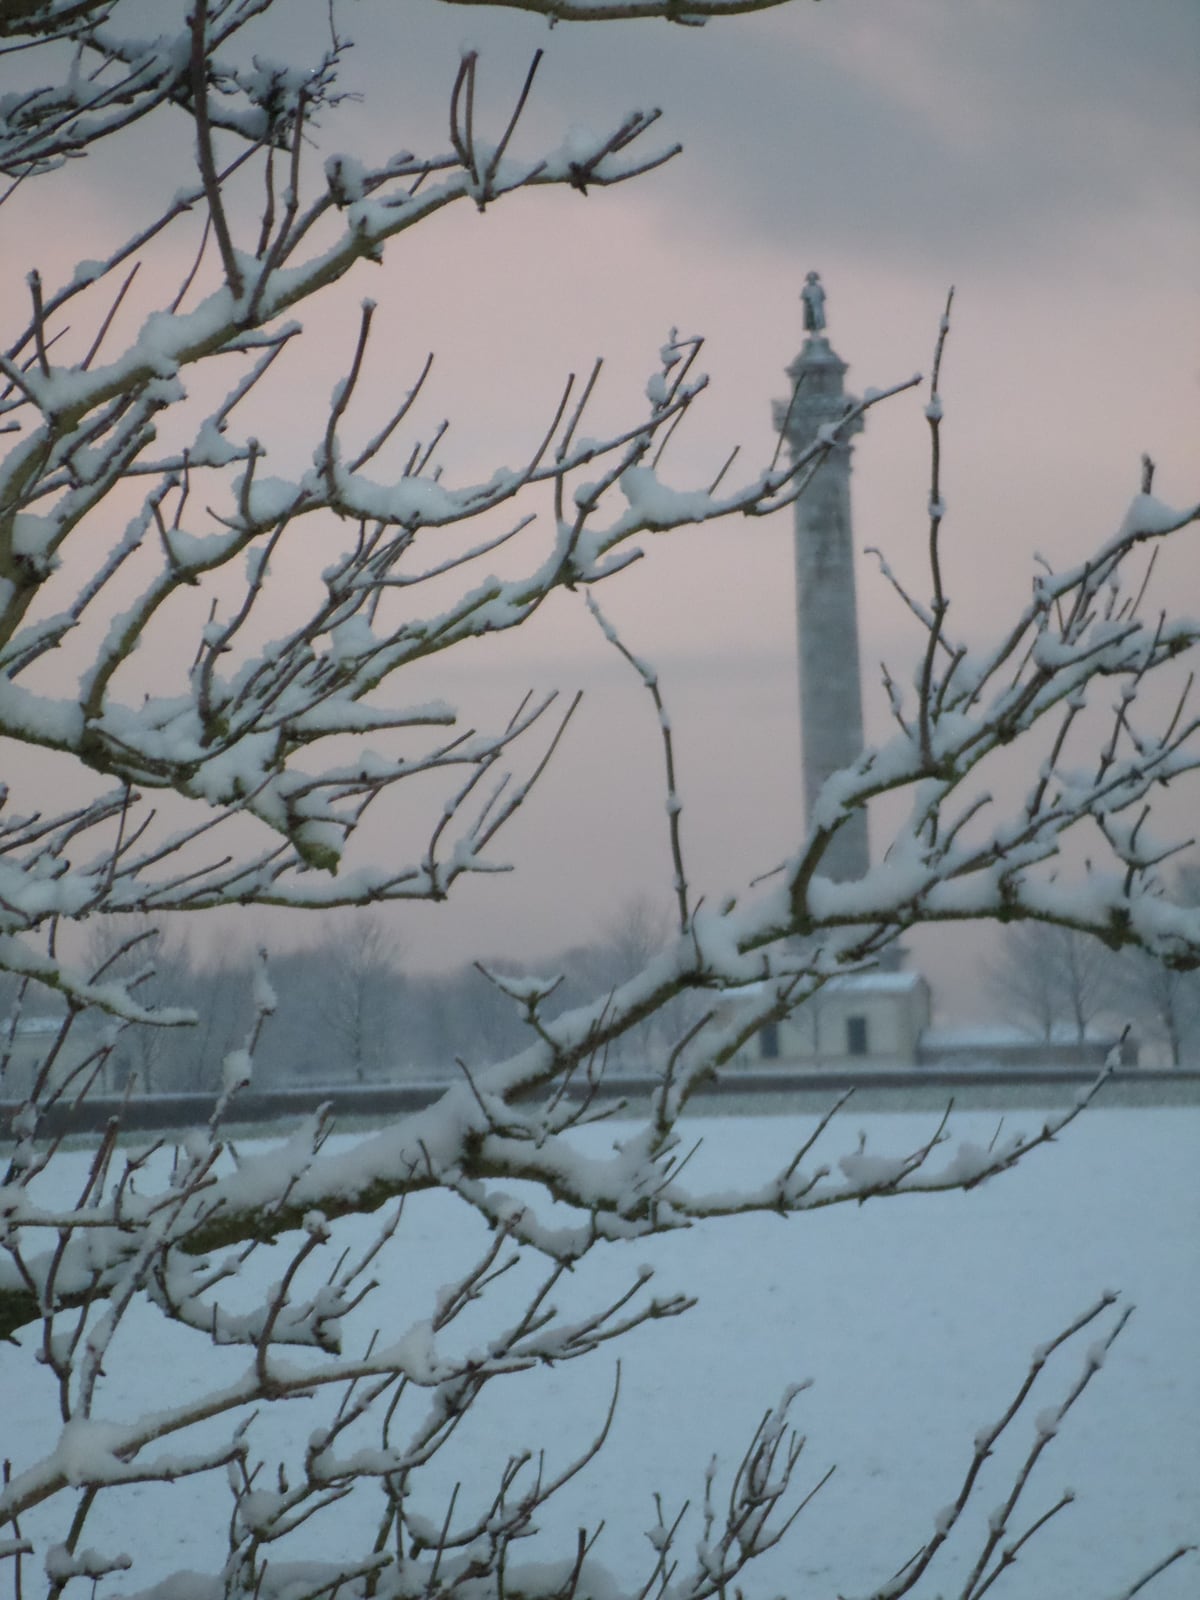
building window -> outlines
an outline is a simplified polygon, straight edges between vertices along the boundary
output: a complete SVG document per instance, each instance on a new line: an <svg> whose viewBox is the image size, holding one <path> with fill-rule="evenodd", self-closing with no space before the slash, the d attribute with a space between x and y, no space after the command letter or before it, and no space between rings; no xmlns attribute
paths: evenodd
<svg viewBox="0 0 1200 1600"><path fill-rule="evenodd" d="M773 1021L764 1024L759 1031L761 1054L764 1059L778 1059L780 1054L779 1032L778 1023Z"/></svg>
<svg viewBox="0 0 1200 1600"><path fill-rule="evenodd" d="M868 1054L868 1028L867 1017L862 1015L851 1015L846 1018L846 1053L851 1056L864 1056Z"/></svg>

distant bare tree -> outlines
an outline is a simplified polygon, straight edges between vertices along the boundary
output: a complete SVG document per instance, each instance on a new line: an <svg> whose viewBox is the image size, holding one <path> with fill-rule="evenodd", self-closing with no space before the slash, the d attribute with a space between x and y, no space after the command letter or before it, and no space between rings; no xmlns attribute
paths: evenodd
<svg viewBox="0 0 1200 1600"><path fill-rule="evenodd" d="M1200 972L1178 970L1140 950L1122 950L1111 958L1109 966L1115 999L1148 1036L1164 1046L1171 1064L1176 1067L1200 1061ZM1176 873L1174 888L1180 904L1200 906L1200 867L1188 863Z"/></svg>
<svg viewBox="0 0 1200 1600"><path fill-rule="evenodd" d="M347 1073L360 1082L377 1077L382 1071L395 1076L407 1065L408 1050L401 1028L404 980L398 966L401 943L376 914L361 910L342 913L320 945L324 983L323 1016L333 1055L331 1079Z"/></svg>
<svg viewBox="0 0 1200 1600"><path fill-rule="evenodd" d="M1171 1065L1177 1067L1192 1063L1200 1054L1200 987L1195 973L1178 972L1143 952L1123 951L1110 962L1114 997L1140 1029L1164 1047Z"/></svg>
<svg viewBox="0 0 1200 1600"><path fill-rule="evenodd" d="M1003 929L1001 951L988 973L988 985L1006 1018L1044 1040L1064 1035L1082 1043L1092 1024L1113 1011L1112 954L1095 936L1070 928L1033 922Z"/></svg>
<svg viewBox="0 0 1200 1600"><path fill-rule="evenodd" d="M569 950L550 964L563 973L564 982L556 997L564 1007L575 1006L591 995L616 990L636 976L657 955L667 948L672 934L670 915L645 895L638 895L623 904L604 926L595 942ZM630 1030L610 1047L609 1062L615 1066L646 1069L658 1066L674 1040L685 1034L688 1026L702 1011L693 997L683 994Z"/></svg>
<svg viewBox="0 0 1200 1600"><path fill-rule="evenodd" d="M194 1010L197 1020L194 1028L172 1030L172 1087L181 1091L218 1093L222 1085L224 1060L240 1045L254 1015L250 957L223 952L217 960L189 968L185 986L175 998L184 998Z"/></svg>
<svg viewBox="0 0 1200 1600"><path fill-rule="evenodd" d="M185 940L176 932L168 935L162 923L141 912L128 915L104 917L89 924L84 955L94 985L118 981L150 1009L170 1003L185 1003L189 998L189 959ZM106 1087L148 1094L183 1087L177 1068L186 1043L177 1031L121 1019L116 1022L105 1074ZM90 1014L97 1019L105 1014L98 1010Z"/></svg>

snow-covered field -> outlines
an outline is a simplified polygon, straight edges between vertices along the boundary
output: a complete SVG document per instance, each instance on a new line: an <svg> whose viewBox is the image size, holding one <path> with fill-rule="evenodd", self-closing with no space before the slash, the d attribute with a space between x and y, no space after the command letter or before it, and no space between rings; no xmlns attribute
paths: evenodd
<svg viewBox="0 0 1200 1600"><path fill-rule="evenodd" d="M761 1564L752 1593L833 1598L865 1592L895 1572L931 1531L936 1512L955 1497L977 1429L997 1418L1016 1390L1033 1350L1110 1287L1138 1308L1088 1392L1051 1444L1028 1491L1022 1527L1072 1486L1078 1500L1050 1523L991 1593L1031 1600L1105 1600L1200 1528L1200 1109L1094 1110L1015 1172L971 1194L878 1201L792 1220L747 1217L625 1249L599 1251L568 1289L581 1307L616 1292L644 1261L656 1266L658 1290L689 1290L701 1303L683 1319L654 1324L590 1358L495 1385L462 1437L455 1460L436 1464L432 1484L487 1492L510 1449L545 1445L552 1467L590 1439L605 1412L617 1353L623 1362L620 1408L607 1449L543 1522L571 1550L576 1527L607 1521L596 1555L622 1580L648 1573L653 1491L661 1491L667 1513L700 1496L710 1453L731 1470L756 1423L788 1383L813 1378L793 1412L808 1441L796 1482L804 1490L836 1462L838 1470L779 1550ZM87 1543L137 1553L136 1573L100 1584L100 1596L131 1592L173 1570L219 1565L229 1501L222 1482L114 1492L89 1520ZM362 1333L380 1324L393 1336L428 1313L430 1295L475 1255L482 1236L473 1218L441 1195L411 1201L380 1289L362 1310ZM156 1406L222 1382L245 1361L139 1314L111 1371L105 1406L111 1415ZM804 1117L696 1119L705 1141L692 1172L723 1186L787 1157L812 1126ZM0 1454L27 1461L35 1440L50 1439L51 1395L27 1355L0 1350ZM1011 1462L1029 1446L1036 1413L1060 1400L1082 1365L1091 1330L1049 1364L1011 1441L984 1470L974 1531L1009 1487ZM847 1115L828 1137L827 1159L854 1147L861 1127L879 1152L911 1148L932 1130L928 1115ZM264 1453L300 1448L323 1411L306 1401L265 1420ZM328 1559L340 1539L353 1549L371 1521L350 1503L312 1531L312 1546ZM1200 1559L1180 1561L1146 1593L1160 1600L1188 1600L1200 1592ZM921 1595L955 1595L975 1548L969 1541L927 1575ZM955 1136L989 1139L995 1116L956 1117ZM1034 1113L1007 1117L1005 1131L1038 1123ZM458 1337L483 1341L486 1316ZM513 1298L522 1282L510 1277L500 1291Z"/></svg>

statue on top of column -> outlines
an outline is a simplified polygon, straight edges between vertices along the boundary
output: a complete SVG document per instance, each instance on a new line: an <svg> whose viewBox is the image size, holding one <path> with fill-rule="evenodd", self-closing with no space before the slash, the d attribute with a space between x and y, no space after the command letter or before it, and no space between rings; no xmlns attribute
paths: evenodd
<svg viewBox="0 0 1200 1600"><path fill-rule="evenodd" d="M804 328L807 333L822 334L826 328L825 304L826 296L817 271L809 271L800 297L803 305Z"/></svg>

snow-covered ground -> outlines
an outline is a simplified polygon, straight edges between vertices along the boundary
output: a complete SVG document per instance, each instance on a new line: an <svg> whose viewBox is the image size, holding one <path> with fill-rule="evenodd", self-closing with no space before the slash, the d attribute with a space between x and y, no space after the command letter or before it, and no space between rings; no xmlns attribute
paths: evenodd
<svg viewBox="0 0 1200 1600"><path fill-rule="evenodd" d="M462 1479L464 1497L490 1492L493 1467L519 1446L546 1447L552 1467L590 1440L606 1408L617 1353L623 1362L620 1408L607 1449L543 1521L572 1550L576 1527L607 1521L596 1556L627 1581L649 1572L653 1491L661 1491L667 1513L700 1496L711 1452L731 1471L754 1426L787 1384L812 1377L793 1414L808 1441L796 1482L804 1490L836 1462L838 1470L779 1550L761 1564L752 1593L828 1599L865 1592L897 1570L932 1530L934 1516L957 1492L977 1429L999 1417L1026 1371L1030 1353L1109 1287L1138 1307L1089 1391L1048 1448L1015 1525L1023 1527L1071 1485L1079 1498L1038 1537L991 1593L1031 1600L1105 1600L1177 1545L1200 1538L1200 1109L1166 1110L1094 1110L1019 1170L973 1193L879 1201L790 1220L749 1216L633 1247L599 1251L566 1290L578 1305L601 1303L647 1262L657 1269L656 1289L696 1292L701 1303L683 1319L655 1324L591 1358L494 1385L463 1435L455 1459L434 1466L431 1489ZM136 1573L101 1583L100 1596L129 1593L172 1570L219 1565L229 1501L222 1482L124 1490L104 1498L88 1524L88 1544L137 1552ZM442 1195L411 1200L379 1290L361 1311L362 1333L380 1324L393 1336L428 1313L430 1295L476 1254L482 1235L474 1219ZM232 1351L215 1352L140 1310L111 1373L104 1407L115 1416L217 1385L246 1359ZM808 1119L788 1116L696 1120L705 1141L690 1170L722 1187L786 1158L812 1127ZM51 1437L51 1392L24 1354L0 1350L0 1455L28 1460L34 1440ZM973 1532L1008 1489L1012 1461L1029 1446L1037 1413L1059 1401L1081 1368L1092 1330L1050 1362L1011 1441L984 1470ZM879 1152L911 1148L932 1130L928 1115L845 1115L828 1136L827 1159L854 1147L861 1127ZM296 1454L323 1411L307 1401L266 1419L262 1448ZM312 1528L310 1549L354 1548L373 1520L349 1503ZM1180 1561L1146 1593L1160 1600L1188 1600L1200 1591L1200 1559ZM930 1571L919 1594L956 1595L975 1545ZM955 1135L989 1139L995 1116L956 1117ZM457 1337L482 1343L487 1315ZM1034 1114L1007 1117L1005 1131L1038 1123ZM612 1124L588 1135L606 1141L621 1131ZM499 1291L515 1298L522 1281L510 1277Z"/></svg>

